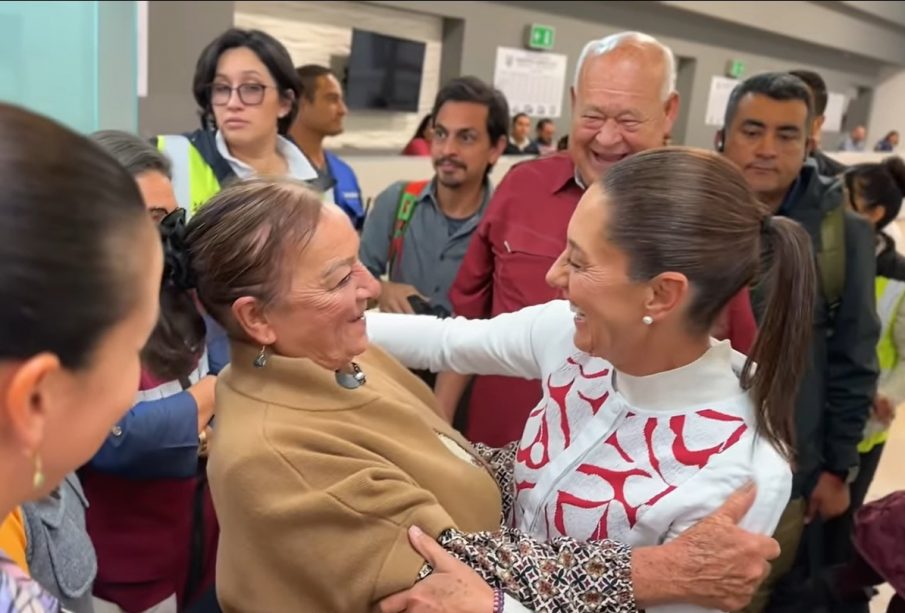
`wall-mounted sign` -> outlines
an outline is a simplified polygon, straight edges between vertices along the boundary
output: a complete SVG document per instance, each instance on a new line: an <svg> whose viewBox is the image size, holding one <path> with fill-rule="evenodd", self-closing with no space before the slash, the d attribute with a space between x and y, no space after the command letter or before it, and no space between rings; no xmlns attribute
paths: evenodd
<svg viewBox="0 0 905 613"><path fill-rule="evenodd" d="M555 37L555 31L554 27L537 24L532 24L528 27L527 34L527 46L532 49L545 50L553 49Z"/></svg>
<svg viewBox="0 0 905 613"><path fill-rule="evenodd" d="M732 59L727 62L726 71L726 76L735 79L740 79L745 71L745 67L744 63L740 60Z"/></svg>

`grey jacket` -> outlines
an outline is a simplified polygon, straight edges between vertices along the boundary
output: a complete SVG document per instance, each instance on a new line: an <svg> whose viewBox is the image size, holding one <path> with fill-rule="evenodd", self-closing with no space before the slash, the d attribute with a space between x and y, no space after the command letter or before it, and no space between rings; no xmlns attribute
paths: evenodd
<svg viewBox="0 0 905 613"><path fill-rule="evenodd" d="M31 575L38 582L50 593L59 599L65 608L76 613L93 613L92 588L97 571L95 551L85 528L85 511L88 503L77 477L74 473L69 475L51 495L39 501L22 505L27 543L26 555Z"/></svg>

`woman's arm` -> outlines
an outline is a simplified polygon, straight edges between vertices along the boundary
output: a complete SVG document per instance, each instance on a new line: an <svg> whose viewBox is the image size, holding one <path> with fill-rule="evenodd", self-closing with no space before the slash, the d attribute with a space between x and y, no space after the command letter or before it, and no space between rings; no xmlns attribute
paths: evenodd
<svg viewBox="0 0 905 613"><path fill-rule="evenodd" d="M572 334L572 316L565 301L555 301L547 304L527 308L487 320L439 319L429 316L416 316L369 312L367 318L369 336L372 342L382 347L409 368L426 369L436 372L453 371L462 374L500 375L536 379L541 377L544 348L551 345L556 346L563 336Z"/></svg>
<svg viewBox="0 0 905 613"><path fill-rule="evenodd" d="M90 466L101 471L136 478L183 478L195 475L198 459L198 407L192 395L185 391L163 399L137 403L111 431L101 448L90 461Z"/></svg>
<svg viewBox="0 0 905 613"><path fill-rule="evenodd" d="M518 448L518 441L515 441L504 447L500 448L494 448L478 443L473 445L475 449L488 466L500 490L502 502L502 512L503 524L507 524L509 520L516 493L514 474L515 458Z"/></svg>

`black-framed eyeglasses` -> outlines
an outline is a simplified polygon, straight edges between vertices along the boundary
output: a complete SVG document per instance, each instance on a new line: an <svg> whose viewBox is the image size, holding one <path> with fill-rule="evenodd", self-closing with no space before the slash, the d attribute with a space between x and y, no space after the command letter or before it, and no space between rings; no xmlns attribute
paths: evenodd
<svg viewBox="0 0 905 613"><path fill-rule="evenodd" d="M221 106L228 104L234 90L237 92L240 100L243 104L252 106L256 105L260 105L263 101L266 91L269 86L257 83L244 83L234 87L224 83L213 83L208 86L210 94L210 100L212 105Z"/></svg>

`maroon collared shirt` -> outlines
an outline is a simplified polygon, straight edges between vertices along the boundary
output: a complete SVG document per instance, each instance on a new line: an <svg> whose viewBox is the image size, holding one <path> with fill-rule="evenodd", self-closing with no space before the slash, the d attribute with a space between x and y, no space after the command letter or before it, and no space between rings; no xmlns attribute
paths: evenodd
<svg viewBox="0 0 905 613"><path fill-rule="evenodd" d="M561 153L517 164L507 174L494 193L483 218L473 236L449 295L455 314L474 319L486 318L557 299L558 291L545 282L546 273L565 248L568 223L584 191L575 180L575 166L567 153ZM466 434L470 440L500 447L520 437L528 414L542 396L540 381L493 376L477 377L472 392Z"/></svg>
<svg viewBox="0 0 905 613"><path fill-rule="evenodd" d="M565 151L518 164L509 171L495 191L484 215L473 236L449 295L455 314L474 319L487 318L557 299L560 293L545 282L546 273L566 247L568 222L585 190L577 183L574 163ZM470 440L498 447L520 438L528 414L543 397L540 381L494 376L476 377L471 396L466 434ZM714 331L718 338L729 338L735 349L747 353L754 339L755 327L746 289L728 304Z"/></svg>

